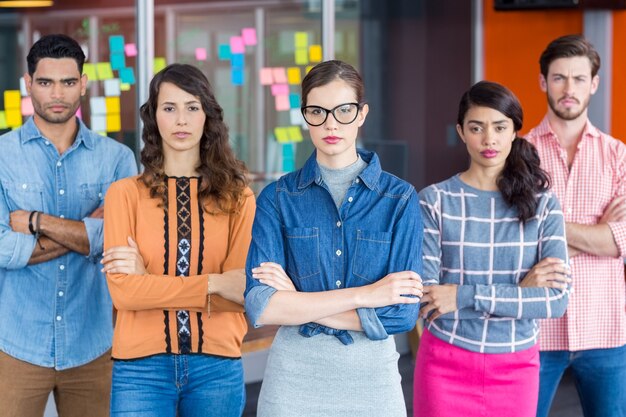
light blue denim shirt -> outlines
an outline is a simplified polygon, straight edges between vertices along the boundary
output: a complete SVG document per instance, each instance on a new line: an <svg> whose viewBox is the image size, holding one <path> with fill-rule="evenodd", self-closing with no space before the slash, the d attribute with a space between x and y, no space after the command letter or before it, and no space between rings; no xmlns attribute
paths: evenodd
<svg viewBox="0 0 626 417"><path fill-rule="evenodd" d="M376 153L359 150L362 159L368 164L348 190L341 206L337 208L321 176L315 153L308 159L303 168L287 175L266 187L259 196L246 267L247 283L245 294L246 311L254 327L276 290L253 279L251 269L263 262L273 261L283 266L298 291L316 292L368 285L393 272L409 270L422 274L422 246L423 229L417 194L412 185L382 170ZM378 308L361 308L356 310L365 333L372 340L383 340L390 334L405 332L414 327L418 312L418 304L402 304ZM353 340L347 331L332 329L313 323L302 325L299 333L309 337L321 332L335 335L346 345Z"/></svg>
<svg viewBox="0 0 626 417"><path fill-rule="evenodd" d="M62 370L82 365L100 356L110 348L112 337L112 305L99 261L103 250L102 219L87 218L102 202L111 182L138 173L134 156L129 148L109 138L102 137L88 130L81 120L75 143L60 156L54 145L41 135L31 117L21 128L0 136L0 350L13 357L37 365ZM67 219L82 220L85 224L90 245L90 254L86 256L71 252L50 261L34 265L27 265L36 243L32 235L13 232L9 224L10 213L19 209L29 211L35 210Z"/></svg>

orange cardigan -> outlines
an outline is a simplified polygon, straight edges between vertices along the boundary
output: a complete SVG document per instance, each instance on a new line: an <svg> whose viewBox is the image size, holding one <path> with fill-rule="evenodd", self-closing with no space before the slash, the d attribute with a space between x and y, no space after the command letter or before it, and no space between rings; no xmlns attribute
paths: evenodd
<svg viewBox="0 0 626 417"><path fill-rule="evenodd" d="M208 274L244 268L250 240L255 208L254 194L247 188L245 201L239 213L230 215L212 215L202 211L197 198L198 178L168 178L168 211L158 207L160 199L150 198L148 189L136 176L115 182L108 190L105 201L104 244L105 249L115 246L127 246L128 235L136 241L148 271L145 275L107 274L108 286L117 315L114 333L112 356L117 359L133 359L161 353L200 353L240 358L242 341L247 329L242 306L216 295L211 295L209 307L207 303Z"/></svg>

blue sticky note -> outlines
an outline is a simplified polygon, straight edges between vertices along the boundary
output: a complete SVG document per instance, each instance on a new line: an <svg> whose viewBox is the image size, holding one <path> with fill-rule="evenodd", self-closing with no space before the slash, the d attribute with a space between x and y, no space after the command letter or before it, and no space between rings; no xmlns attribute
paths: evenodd
<svg viewBox="0 0 626 417"><path fill-rule="evenodd" d="M231 54L231 64L233 69L237 68L238 69L243 69L245 65L245 63L244 54Z"/></svg>
<svg viewBox="0 0 626 417"><path fill-rule="evenodd" d="M236 85L240 86L244 85L244 74L243 69L233 69L232 72L232 81L233 85Z"/></svg>
<svg viewBox="0 0 626 417"><path fill-rule="evenodd" d="M125 58L124 52L114 52L116 53L111 53L110 60L111 64L111 68L114 70L121 70L121 69L126 67Z"/></svg>
<svg viewBox="0 0 626 417"><path fill-rule="evenodd" d="M290 172L295 170L294 146L291 142L282 144L283 168L283 172Z"/></svg>
<svg viewBox="0 0 626 417"><path fill-rule="evenodd" d="M231 57L231 52L230 45L228 44L220 44L218 47L218 59L221 60L229 60Z"/></svg>
<svg viewBox="0 0 626 417"><path fill-rule="evenodd" d="M300 107L300 95L297 93L291 93L289 94L290 108L295 109L299 109Z"/></svg>
<svg viewBox="0 0 626 417"><path fill-rule="evenodd" d="M109 51L111 54L116 53L124 53L124 45L125 47L124 39L123 35L114 35L109 37L109 45L110 51Z"/></svg>
<svg viewBox="0 0 626 417"><path fill-rule="evenodd" d="M129 84L135 84L135 78L134 71L132 67L126 67L119 70L119 76L121 80L122 83Z"/></svg>

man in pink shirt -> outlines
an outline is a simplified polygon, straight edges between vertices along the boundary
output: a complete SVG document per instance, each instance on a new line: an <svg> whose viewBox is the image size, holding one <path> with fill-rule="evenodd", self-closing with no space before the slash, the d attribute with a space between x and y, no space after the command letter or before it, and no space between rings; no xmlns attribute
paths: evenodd
<svg viewBox="0 0 626 417"><path fill-rule="evenodd" d="M540 154L542 167L550 173L552 180L552 190L557 196L564 212L573 283L568 309L564 317L542 321L540 338L541 350L540 389L537 417L546 417L561 377L567 368L572 369L585 417L626 417L626 290L623 259L626 255L626 145L595 128L588 119L588 105L599 84L600 57L591 44L580 35L567 35L552 41L540 57L540 88L547 94L548 110L542 122L528 133L527 139L536 146Z"/></svg>

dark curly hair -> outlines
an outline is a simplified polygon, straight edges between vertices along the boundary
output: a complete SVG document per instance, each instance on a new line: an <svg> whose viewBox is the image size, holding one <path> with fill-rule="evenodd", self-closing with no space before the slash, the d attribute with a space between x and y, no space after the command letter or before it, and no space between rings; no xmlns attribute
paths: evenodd
<svg viewBox="0 0 626 417"><path fill-rule="evenodd" d="M522 223L536 215L537 203L537 194L550 189L550 178L547 172L541 168L539 155L534 145L523 138L516 136L512 144L511 150L506 160L505 165L497 180L497 186L505 201L518 210L518 217ZM486 81L479 81L463 94L459 104L457 122L462 128L466 114L470 108L476 106L487 107L498 111L513 121L514 129L516 133L521 130L523 121L523 113L521 105L516 96L507 88L497 83Z"/></svg>
<svg viewBox="0 0 626 417"><path fill-rule="evenodd" d="M167 209L166 175L164 171L164 158L162 141L156 119L159 91L162 83L170 83L198 98L206 117L203 134L200 143L200 166L195 168L200 174L198 197L207 212L212 214L237 212L245 198L245 190L248 185L247 170L244 163L236 158L229 144L228 129L223 119L223 110L216 100L211 86L205 75L195 66L184 64L171 64L155 75L150 84L148 101L140 107L140 116L143 123L142 139L145 145L141 152L141 162L145 168L140 179L149 189L151 198L161 198L163 208Z"/></svg>

